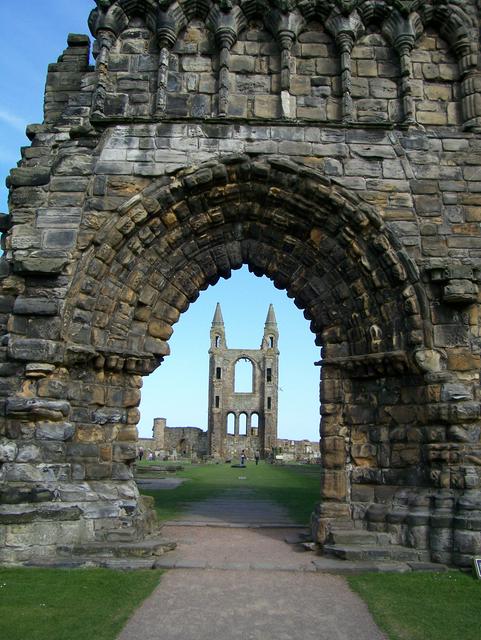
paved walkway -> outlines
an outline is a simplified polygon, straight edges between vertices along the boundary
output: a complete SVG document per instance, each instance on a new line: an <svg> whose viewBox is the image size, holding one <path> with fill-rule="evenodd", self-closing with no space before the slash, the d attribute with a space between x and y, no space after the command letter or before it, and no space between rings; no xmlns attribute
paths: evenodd
<svg viewBox="0 0 481 640"><path fill-rule="evenodd" d="M249 490L241 490L191 505L181 517L164 528L165 535L179 542L177 550L162 557L157 566L176 569L164 575L159 586L135 613L117 640L273 640L386 640L374 623L364 603L350 590L342 576L316 572L316 563L323 560L294 543L302 537L303 530L291 521L283 508L264 500L256 500Z"/></svg>

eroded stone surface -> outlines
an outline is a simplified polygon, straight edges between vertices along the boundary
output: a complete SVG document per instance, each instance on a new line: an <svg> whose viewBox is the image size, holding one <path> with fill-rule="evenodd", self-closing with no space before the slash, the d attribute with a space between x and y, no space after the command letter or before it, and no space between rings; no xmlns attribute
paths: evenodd
<svg viewBox="0 0 481 640"><path fill-rule="evenodd" d="M323 543L339 523L389 534L393 543L428 550L434 560L467 564L481 544L479 342L481 181L478 16L475 2L424 2L415 10L392 2L298 3L279 11L266 2L262 13L246 2L231 7L185 2L148 13L157 2L101 2L88 21L95 40L95 68L89 62L89 38L70 35L67 49L47 74L44 123L27 128L32 143L10 176L10 214L2 222L5 252L0 265L0 397L2 401L0 495L7 505L63 504L76 495L80 517L68 522L39 518L19 525L7 524L1 559L11 562L52 554L63 536L81 542L139 538L150 525L131 475L142 376L154 370L168 354L172 326L204 289L243 264L283 288L303 312L322 351L322 502L313 519L314 535Z"/></svg>

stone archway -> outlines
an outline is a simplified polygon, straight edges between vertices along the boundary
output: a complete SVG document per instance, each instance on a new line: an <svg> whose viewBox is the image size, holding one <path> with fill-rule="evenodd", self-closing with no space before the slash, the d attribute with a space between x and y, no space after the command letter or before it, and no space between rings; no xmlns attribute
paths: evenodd
<svg viewBox="0 0 481 640"><path fill-rule="evenodd" d="M96 67L89 65L90 42L87 36L70 35L66 52L48 71L44 124L28 127L32 147L10 177L11 215L1 220L6 253L1 262L0 365L0 517L5 526L0 559L13 562L55 554L58 544L73 545L93 540L134 539L144 536L147 517L132 476L142 376L154 370L168 354L172 326L202 290L246 263L254 273L267 276L301 308L323 353L321 391L323 467L321 505L312 523L319 542L330 541L337 526L370 529L435 559L467 564L480 545L479 312L480 201L478 16L474 1L401 6L394 2L359 0L350 4L301 2L281 11L272 2L244 2L220 9L216 2L109 0L92 12L89 23L95 42Z"/></svg>
<svg viewBox="0 0 481 640"><path fill-rule="evenodd" d="M428 391L416 361L427 353L423 292L416 269L376 212L355 196L313 171L279 158L259 161L237 155L180 172L167 183L155 183L125 203L96 234L78 262L62 313L64 365L38 382L43 399L11 401L7 410L19 420L30 410L58 412L59 418L42 416L43 428L62 432L58 439L70 440L65 428L75 430L75 444L67 444L66 467L70 468L78 496L76 508L86 536L93 538L114 536L121 521L125 535L139 535L142 519L131 468L134 458L141 376L152 371L167 355L172 326L203 289L246 263L255 273L268 275L277 287L284 288L311 323L317 344L323 347L322 404L322 504L315 526L317 538L324 543L333 525L362 526L371 521L384 523L404 490L406 506L411 498L407 486L430 487L429 469L421 463L421 443L417 435L426 423L418 409L426 402ZM388 433L395 422L401 446ZM102 518L88 518L93 509L102 512ZM415 387L410 396L401 397L401 390ZM70 415L68 428L60 415ZM55 454L42 464L54 464Z"/></svg>

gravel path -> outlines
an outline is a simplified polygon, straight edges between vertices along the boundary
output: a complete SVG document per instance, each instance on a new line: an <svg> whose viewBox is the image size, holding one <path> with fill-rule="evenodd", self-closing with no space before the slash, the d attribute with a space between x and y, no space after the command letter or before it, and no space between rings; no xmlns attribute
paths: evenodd
<svg viewBox="0 0 481 640"><path fill-rule="evenodd" d="M292 522L283 508L264 500L257 500L244 489L191 505L178 520L165 527L163 533L179 542L177 550L162 557L158 566L176 566L175 570L166 572L159 586L135 613L119 636L119 640L271 640L385 640L362 601L350 591L345 580L340 576L315 572L313 554L301 550L300 546L292 543L303 533ZM277 523L276 527L269 527L269 523Z"/></svg>
<svg viewBox="0 0 481 640"><path fill-rule="evenodd" d="M164 576L159 586L137 611L119 636L119 640L225 640L386 640L374 623L363 602L349 590L343 578L331 575L290 572L273 572L198 570L173 570Z"/></svg>

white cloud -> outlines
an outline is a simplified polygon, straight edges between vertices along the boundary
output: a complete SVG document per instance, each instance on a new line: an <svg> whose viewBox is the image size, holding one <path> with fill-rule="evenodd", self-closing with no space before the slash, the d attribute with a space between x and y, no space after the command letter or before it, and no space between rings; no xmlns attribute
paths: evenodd
<svg viewBox="0 0 481 640"><path fill-rule="evenodd" d="M8 125L13 128L23 133L24 133L25 129L27 125L26 121L22 118L12 113L7 110L0 108L0 120Z"/></svg>

